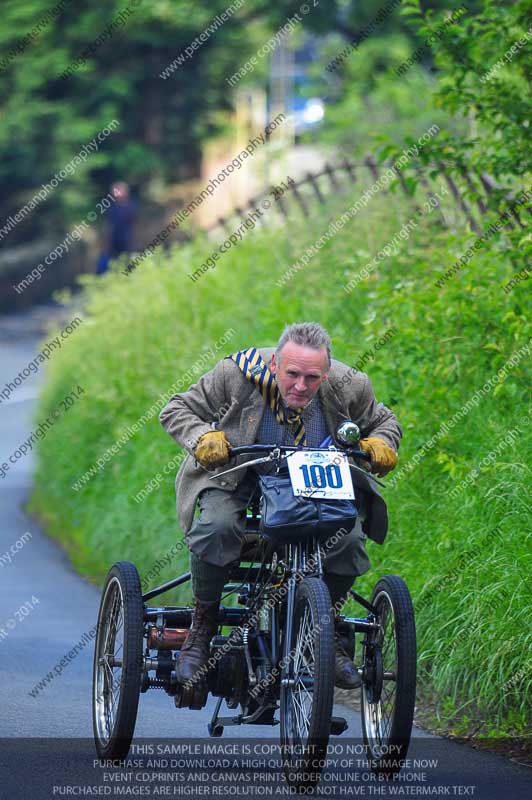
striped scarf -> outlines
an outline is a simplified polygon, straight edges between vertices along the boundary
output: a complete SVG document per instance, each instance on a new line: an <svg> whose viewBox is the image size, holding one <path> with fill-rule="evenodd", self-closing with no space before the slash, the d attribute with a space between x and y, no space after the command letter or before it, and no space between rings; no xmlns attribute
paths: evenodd
<svg viewBox="0 0 532 800"><path fill-rule="evenodd" d="M277 421L280 425L289 424L295 425L294 440L296 446L300 444L306 446L305 430L301 411L286 408L282 402L281 394L274 376L270 371L256 348L252 347L245 350L239 351L227 356L235 362L246 378L260 391L266 402L274 414Z"/></svg>

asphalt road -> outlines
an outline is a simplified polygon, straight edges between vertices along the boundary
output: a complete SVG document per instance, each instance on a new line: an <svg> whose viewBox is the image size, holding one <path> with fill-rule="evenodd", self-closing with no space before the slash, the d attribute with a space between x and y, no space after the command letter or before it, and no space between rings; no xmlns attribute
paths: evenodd
<svg viewBox="0 0 532 800"><path fill-rule="evenodd" d="M93 765L91 690L93 644L90 640L77 658L43 688L36 691L36 686L95 625L99 602L99 589L76 575L64 553L22 509L32 486L33 457L30 453L10 464L9 458L37 424L33 417L37 395L44 376L41 371L31 375L0 404L0 464L9 464L4 477L0 479L0 715L0 800L103 794L152 795L132 789L159 785L155 779L138 780L139 774L146 774L146 763L139 763L130 771L131 777L118 784ZM521 799L531 794L530 771L501 757L479 752L417 731L411 755L438 762L425 768L412 766L412 777L392 783L378 782L363 766L357 779L352 773L356 763L342 765L339 753L331 755L331 765L321 784L322 793L329 796L399 796L428 795L473 796L482 800ZM165 692L153 691L141 696L136 732L139 740L179 742L189 747L205 739L214 701L201 711L177 710ZM21 315L0 317L0 391L32 360L41 347L43 321L58 311L52 306ZM178 785L160 777L161 790L153 794L234 795L237 784L218 767L201 762ZM208 741L220 747L238 739L254 749L254 758L268 758L258 749L268 746L272 753L278 740L278 727L226 728L223 738ZM247 780L254 767L243 755L233 771L244 794L264 795ZM334 713L349 720L349 733L330 741L339 746L345 736L360 738L359 714L343 706L337 706ZM268 774L276 775L274 766L257 764L256 785L267 786ZM92 785L100 788L100 792L87 791ZM119 792L118 787L131 787L131 791ZM204 772L202 781L193 777ZM190 785L194 791L180 791ZM226 785L229 791L216 791Z"/></svg>

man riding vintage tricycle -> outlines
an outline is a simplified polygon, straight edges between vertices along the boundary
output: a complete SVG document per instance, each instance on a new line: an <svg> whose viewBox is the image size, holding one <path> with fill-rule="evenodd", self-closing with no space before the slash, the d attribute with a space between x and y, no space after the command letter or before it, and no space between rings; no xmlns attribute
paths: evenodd
<svg viewBox="0 0 532 800"><path fill-rule="evenodd" d="M177 707L204 708L209 692L219 699L208 732L220 737L225 726L239 724L280 725L283 764L288 782L297 788L317 783L331 734L340 734L348 727L344 719L332 716L334 685L349 690L361 688L362 731L374 769L390 774L400 770L410 740L415 694L415 629L412 605L406 585L398 576L386 576L377 583L370 602L351 590L355 578L370 569L364 543L368 536L381 544L387 532L387 511L375 478L366 470L383 476L396 465L401 429L392 411L376 400L368 377L331 358L329 336L317 322L288 325L275 348L249 348L226 357L184 393L174 395L160 414L160 421L171 436L190 453L176 479L178 515L191 553L190 572L142 595L136 567L121 561L110 570L103 593L96 645L93 705L96 746L101 758L121 758L127 753L134 730L139 692L158 686L174 696ZM195 608L147 608L147 600L191 579ZM365 618L344 617L340 609L349 594L369 612ZM223 593L237 595L238 607L219 607ZM240 714L223 718L219 714L223 700ZM355 634L363 634L356 667Z"/></svg>

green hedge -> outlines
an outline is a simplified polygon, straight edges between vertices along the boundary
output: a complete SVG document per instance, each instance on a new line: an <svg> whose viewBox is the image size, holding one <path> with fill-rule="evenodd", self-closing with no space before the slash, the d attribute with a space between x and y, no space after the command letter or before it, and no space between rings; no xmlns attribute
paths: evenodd
<svg viewBox="0 0 532 800"><path fill-rule="evenodd" d="M153 415L79 492L71 485L181 377L185 388L224 355L244 346L274 344L285 322L317 319L330 331L335 356L353 365L367 351L365 370L370 374L378 397L394 409L404 428L397 478L387 492L392 526L385 546L368 545L374 569L359 582L367 593L381 574L400 573L409 584L417 610L421 688L439 698L447 716L460 713L460 726L479 713L492 734L523 730L530 687L530 490L530 352L508 368L506 380L485 393L473 409L430 448L422 446L532 337L532 326L526 281L505 294L503 287L513 277L504 237L490 240L471 262L438 289L435 283L475 238L465 228L451 233L439 225L437 211L419 220L418 227L349 294L343 288L415 212L394 195L381 193L282 288L275 282L327 228L328 218L293 221L289 226L251 231L195 283L189 277L213 250L213 243L200 239L165 254L155 253L127 278L118 268L100 279L84 278L83 324L52 359L37 418L41 419L79 383L86 391L40 443L33 507L48 524L48 531L66 546L78 570L100 581L114 559L131 559L143 576L154 577L154 566L181 537L175 515L174 472L163 474L164 466L180 452ZM173 576L188 565L184 548L152 583ZM140 503L133 498L159 472L161 483ZM207 351L231 329L226 344L210 356ZM349 205L345 197L329 217L334 218ZM391 329L385 344L375 351L379 339ZM476 479L466 477L484 460ZM458 494L451 491L464 480L468 484ZM189 588L178 597L188 600Z"/></svg>

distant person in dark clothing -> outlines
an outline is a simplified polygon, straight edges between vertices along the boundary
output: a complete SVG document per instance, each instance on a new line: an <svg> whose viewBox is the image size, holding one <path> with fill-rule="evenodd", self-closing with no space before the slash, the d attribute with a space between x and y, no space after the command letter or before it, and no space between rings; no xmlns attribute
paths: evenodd
<svg viewBox="0 0 532 800"><path fill-rule="evenodd" d="M111 188L112 195L116 198L114 202L106 211L106 216L109 222L109 233L106 246L98 258L96 272L101 275L107 271L110 259L118 257L121 253L129 253L132 249L132 231L136 216L137 207L135 202L130 199L130 189L126 182L120 181L113 184Z"/></svg>
<svg viewBox="0 0 532 800"><path fill-rule="evenodd" d="M121 181L115 183L111 188L112 193L116 199L115 203L107 210L107 216L110 223L110 243L109 254L110 258L116 257L122 253L129 253L132 249L132 230L136 215L136 203L130 199L130 191L127 183Z"/></svg>

